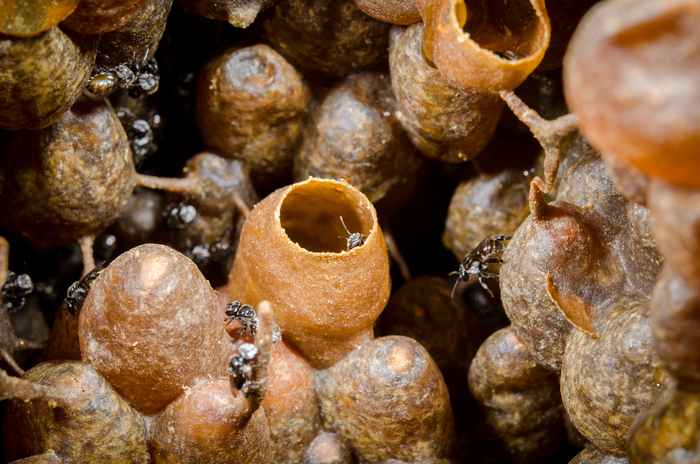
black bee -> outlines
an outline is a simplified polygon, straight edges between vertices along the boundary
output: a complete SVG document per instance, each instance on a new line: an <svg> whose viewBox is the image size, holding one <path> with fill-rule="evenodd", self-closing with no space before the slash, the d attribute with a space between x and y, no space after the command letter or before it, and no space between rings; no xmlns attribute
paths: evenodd
<svg viewBox="0 0 700 464"><path fill-rule="evenodd" d="M471 252L466 255L458 271L453 271L449 275L457 274L458 277L453 288L452 295L453 296L458 283L469 279L469 274L474 274L479 276L479 281L482 287L493 297L493 293L483 281L482 278L489 278L498 277L498 274L491 272L488 268L488 264L500 263L504 263L503 259L498 258L505 249L503 242L511 239L512 237L505 237L505 235L500 235L494 238L490 235Z"/></svg>
<svg viewBox="0 0 700 464"><path fill-rule="evenodd" d="M230 323L232 320L236 320L243 326L238 332L237 337L240 337L243 333L247 331L252 335L254 339L259 328L259 324L257 315L252 305L246 304L242 304L240 301L236 300L228 303L225 312L228 317L225 320L226 324Z"/></svg>
<svg viewBox="0 0 700 464"><path fill-rule="evenodd" d="M137 118L129 109L121 107L114 110L120 120L129 140L136 168L139 169L143 164L147 157L154 153L158 148L154 141L154 134L150 125L146 120ZM157 113L154 117L158 116Z"/></svg>
<svg viewBox="0 0 700 464"><path fill-rule="evenodd" d="M205 244L203 237L200 238L200 245L192 246L188 238L186 241L187 248L185 251L185 255L194 261L198 267L205 267L211 260L216 261L222 261L228 253L230 249L230 243L229 243L223 239L230 234L230 229L226 229L226 231L219 237L209 244Z"/></svg>
<svg viewBox="0 0 700 464"><path fill-rule="evenodd" d="M114 235L107 233L103 233L98 236L95 240L94 245L94 253L95 257L99 257L100 259L105 260L109 259L114 252L117 248L117 239Z"/></svg>
<svg viewBox="0 0 700 464"><path fill-rule="evenodd" d="M9 313L13 313L21 309L24 305L26 300L25 297L33 292L34 286L33 282L28 274L18 274L12 271L7 271L7 277L1 291L3 305L7 309Z"/></svg>
<svg viewBox="0 0 700 464"><path fill-rule="evenodd" d="M342 217L341 215L340 219L346 231L349 235L348 237L344 237L340 236L338 238L347 240L347 250L348 252L353 249L360 246L364 245L365 240L368 238L367 236L362 234L359 232L354 233L350 233L345 224Z"/></svg>
<svg viewBox="0 0 700 464"><path fill-rule="evenodd" d="M134 83L125 87L132 98L138 98L142 95L150 95L154 93L158 90L160 77L158 73L158 65L154 57L144 67L137 70L137 77ZM146 55L147 57L148 52L147 50Z"/></svg>
<svg viewBox="0 0 700 464"><path fill-rule="evenodd" d="M518 53L518 51L528 42L525 42L516 48L515 51L494 51L493 53L501 58L505 60L512 61L516 61L527 56L526 54Z"/></svg>
<svg viewBox="0 0 700 464"><path fill-rule="evenodd" d="M188 228L196 218L197 214L196 208L191 205L187 205L180 201L177 205L173 203L168 205L163 213L166 218L166 223L169 228L175 230L182 230Z"/></svg>
<svg viewBox="0 0 700 464"><path fill-rule="evenodd" d="M251 382L250 377L252 370L251 362L257 357L258 349L254 344L248 343L243 343L237 348L238 353L233 355L230 360L228 369L229 373L230 384L235 396L237 396L238 391L243 391L244 397L248 397L254 389L259 388L257 384Z"/></svg>
<svg viewBox="0 0 700 464"><path fill-rule="evenodd" d="M154 58L145 66L143 66L149 50L146 50L146 53L140 65L136 62L135 53L131 63L115 65L107 55L102 54L110 64L111 68L106 68L102 66L98 65L91 76L88 80L86 90L95 97L104 97L121 88L125 88L134 99L143 94L151 94L157 91L159 84L158 67Z"/></svg>
<svg viewBox="0 0 700 464"><path fill-rule="evenodd" d="M64 306L67 312L70 312L72 315L76 315L81 309L88 295L92 285L104 268L106 262L102 262L80 280L73 283L67 292L67 296L64 300ZM68 330L67 321L67 313L65 314L66 329Z"/></svg>
<svg viewBox="0 0 700 464"><path fill-rule="evenodd" d="M282 339L281 329L279 325L275 323L275 327L273 328L272 339L273 342L281 341Z"/></svg>

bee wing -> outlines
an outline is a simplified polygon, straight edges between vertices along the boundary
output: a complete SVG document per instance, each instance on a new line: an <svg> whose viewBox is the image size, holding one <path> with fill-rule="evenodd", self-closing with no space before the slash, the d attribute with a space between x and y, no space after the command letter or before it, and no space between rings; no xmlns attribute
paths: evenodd
<svg viewBox="0 0 700 464"><path fill-rule="evenodd" d="M491 234L489 234L470 254L465 257L465 264L467 257L471 256L472 260L480 256L484 256L491 252L493 240ZM471 259L469 263L471 263Z"/></svg>
<svg viewBox="0 0 700 464"><path fill-rule="evenodd" d="M229 374L230 386L235 398L237 396L239 391L241 391L245 382L244 376L237 372L233 372Z"/></svg>

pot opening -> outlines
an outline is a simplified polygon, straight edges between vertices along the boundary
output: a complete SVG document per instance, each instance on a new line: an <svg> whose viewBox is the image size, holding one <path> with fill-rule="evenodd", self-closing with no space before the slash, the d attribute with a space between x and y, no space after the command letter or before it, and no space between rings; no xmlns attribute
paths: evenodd
<svg viewBox="0 0 700 464"><path fill-rule="evenodd" d="M535 38L539 21L535 11L529 0L501 1L467 0L457 0L455 7L455 12L464 32L482 48L490 50L511 60L524 58L532 50L537 48Z"/></svg>
<svg viewBox="0 0 700 464"><path fill-rule="evenodd" d="M350 234L358 232L365 235L369 235L374 226L374 219L369 208L362 204L370 202L358 192L339 182L318 181L306 183L293 188L286 196L280 208L280 223L290 240L310 252L325 252L340 253L347 250L347 240L340 238L349 236L341 221L341 216Z"/></svg>

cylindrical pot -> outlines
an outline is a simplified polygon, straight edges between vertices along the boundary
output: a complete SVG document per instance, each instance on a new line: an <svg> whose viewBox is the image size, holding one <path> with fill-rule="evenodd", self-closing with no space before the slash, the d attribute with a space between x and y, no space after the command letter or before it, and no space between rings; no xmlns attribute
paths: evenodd
<svg viewBox="0 0 700 464"><path fill-rule="evenodd" d="M259 203L247 218L241 234L240 243L229 279L229 298L253 305L269 299L275 312L275 319L281 328L284 339L296 346L315 368L324 369L331 366L365 342L373 338L373 324L388 301L390 288L388 255L375 211L370 201L359 191L343 181L310 179L278 190ZM347 232L365 234L364 244L347 251Z"/></svg>

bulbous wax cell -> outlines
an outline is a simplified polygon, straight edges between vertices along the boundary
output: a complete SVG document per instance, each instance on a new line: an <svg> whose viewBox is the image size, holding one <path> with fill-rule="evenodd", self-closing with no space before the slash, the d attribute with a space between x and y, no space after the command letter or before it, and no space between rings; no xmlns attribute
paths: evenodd
<svg viewBox="0 0 700 464"><path fill-rule="evenodd" d="M418 9L414 0L353 0L356 6L364 13L372 17L388 23L400 25L409 25L421 21L420 11Z"/></svg>
<svg viewBox="0 0 700 464"><path fill-rule="evenodd" d="M629 202L627 206L627 223L619 239L618 246L627 278L633 287L650 296L652 292L664 262L664 259L657 247L656 240L653 233L653 219L648 209L633 202Z"/></svg>
<svg viewBox="0 0 700 464"><path fill-rule="evenodd" d="M554 453L564 438L564 424L562 415L558 376L554 372L539 365L529 353L527 348L512 327L506 327L492 334L482 345L469 370L469 389L485 411L487 422L495 433L509 460L518 463L534 463L544 461Z"/></svg>
<svg viewBox="0 0 700 464"><path fill-rule="evenodd" d="M239 246L229 278L229 297L255 305L262 300L270 300L284 338L298 349L315 368L328 368L373 337L373 325L389 298L390 288L388 255L374 208L366 197L344 181L312 179L276 191L256 205L244 224ZM341 217L349 230L366 236L362 245L347 251L347 235Z"/></svg>
<svg viewBox="0 0 700 464"><path fill-rule="evenodd" d="M283 0L273 7L271 17L263 22L268 43L297 68L309 76L341 77L355 71L359 71L381 58L386 52L388 41L387 35L390 25L366 15L355 6L351 0Z"/></svg>
<svg viewBox="0 0 700 464"><path fill-rule="evenodd" d="M546 203L537 181L543 186L542 181L538 177L531 183L530 200L531 214L515 233L501 258L505 261L500 270L500 282L504 308L514 327L537 361L554 370L559 370L567 338L574 327L593 337L598 337L596 326L601 304L621 291L626 281L623 269L614 249L607 242L606 230L607 224L596 212L565 202Z"/></svg>
<svg viewBox="0 0 700 464"><path fill-rule="evenodd" d="M31 130L45 128L53 123L74 104L81 94L90 75L95 58L98 37L86 36L67 29L55 27L33 38L21 39L0 35L0 128L12 130Z"/></svg>
<svg viewBox="0 0 700 464"><path fill-rule="evenodd" d="M671 185L659 180L654 180L650 183L648 207L654 219L654 233L660 250L665 258L667 266L673 269L675 274L681 277L688 284L700 292L700 225L700 189L687 189Z"/></svg>
<svg viewBox="0 0 700 464"><path fill-rule="evenodd" d="M276 0L201 0L177 0L177 3L181 5L186 11L190 11L206 18L229 22L233 26L241 28L246 28L251 25L259 14L273 4Z"/></svg>
<svg viewBox="0 0 700 464"><path fill-rule="evenodd" d="M315 440L320 428L320 413L316 388L315 372L304 358L294 349L283 341L275 343L268 373L268 389L262 404L266 415L272 444L273 458L272 462L283 464L291 462L302 462L309 446Z"/></svg>
<svg viewBox="0 0 700 464"><path fill-rule="evenodd" d="M316 107L304 131L302 147L295 158L294 179L301 182L311 176L334 179L343 176L348 178L351 185L358 189L374 203L399 203L412 192L417 180L419 170L424 164L424 158L420 156L401 127L396 110L396 101L392 93L389 76L381 73L367 72L349 76L344 82L329 92L321 104Z"/></svg>
<svg viewBox="0 0 700 464"><path fill-rule="evenodd" d="M266 45L257 45L250 47L228 51L216 58L205 67L199 77L196 99L197 123L205 145L225 156L244 160L253 171L269 173L289 167L301 134L306 110L311 98L309 86L302 77L283 57Z"/></svg>
<svg viewBox="0 0 700 464"><path fill-rule="evenodd" d="M114 111L106 101L91 101L83 99L61 116L56 123L45 129L34 131L7 131L0 134L0 152L4 152L0 162L0 213L2 225L19 234L36 249L45 250L60 245L73 243L81 236L99 234L118 218L125 206L135 185L133 160L127 137Z"/></svg>
<svg viewBox="0 0 700 464"><path fill-rule="evenodd" d="M98 63L109 68L119 64L130 63L135 60L137 64L142 67L154 56L164 32L167 20L172 4L172 0L151 0L146 3L130 21L121 27L104 35L99 45L99 51L110 58L114 64L110 64L108 60L98 56ZM148 49L148 56L144 55Z"/></svg>
<svg viewBox="0 0 700 464"><path fill-rule="evenodd" d="M556 200L568 202L579 206L593 209L601 215L608 222L612 233L618 233L626 225L628 200L618 192L599 153L592 148L580 134L576 133L565 147L565 158L559 169Z"/></svg>
<svg viewBox="0 0 700 464"><path fill-rule="evenodd" d="M690 464L696 462L700 459L700 394L687 392L680 390L670 398L653 408L641 414L631 428L627 455L630 464L667 463Z"/></svg>
<svg viewBox="0 0 700 464"><path fill-rule="evenodd" d="M236 412L241 403L246 401L243 395L232 396L228 380L208 380L199 385L186 390L183 395L171 404L156 417L150 433L151 437L149 445L154 464L170 464L174 463L191 464L206 462L219 464L230 463L235 464L272 463L272 451L269 431L264 410L260 408L245 422L237 421Z"/></svg>
<svg viewBox="0 0 700 464"><path fill-rule="evenodd" d="M694 0L616 0L600 3L585 16L573 37L565 61L564 72L566 97L571 109L579 116L581 129L586 137L602 154L634 166L646 174L660 177L673 184L689 187L700 187L700 178L695 175L699 166L697 154L700 149L700 116L694 103L700 99L700 49L696 45L700 39L700 5Z"/></svg>
<svg viewBox="0 0 700 464"><path fill-rule="evenodd" d="M618 191L629 200L637 203L642 206L647 207L647 193L649 182L649 177L633 166L619 161L611 157L605 157L604 161L610 177L613 181Z"/></svg>
<svg viewBox="0 0 700 464"><path fill-rule="evenodd" d="M226 231L234 227L240 215L236 205L236 194L248 209L252 207L259 199L253 187L249 174L249 169L239 160L228 159L211 153L205 152L197 155L189 160L183 171L186 175L185 179L198 179L200 193L196 195L171 195L168 200L168 204L176 204L182 201L188 205L192 205L196 209L197 215L194 221L187 227L181 230L176 229L168 232L167 240L183 251L188 248L187 241L192 245L199 245L203 239L207 245L226 235Z"/></svg>
<svg viewBox="0 0 700 464"><path fill-rule="evenodd" d="M427 28L423 40L423 51L427 60L435 64L445 78L457 88L466 90L471 89L496 93L502 90L514 90L540 64L549 44L551 28L543 0L518 0L511 2L482 2L475 0L415 0Z"/></svg>
<svg viewBox="0 0 700 464"><path fill-rule="evenodd" d="M652 332L654 339L654 346L664 365L665 369L679 381L679 388L696 391L700 390L700 326L700 292L689 286L675 274L674 269L667 265L662 273L654 289L652 304Z"/></svg>
<svg viewBox="0 0 700 464"><path fill-rule="evenodd" d="M528 216L529 212L525 178L522 172L514 169L507 169L494 175L481 174L465 182L460 183L454 193L450 202L442 241L453 253L456 258L461 262L466 254L473 250L489 235L497 236L503 234L510 237Z"/></svg>
<svg viewBox="0 0 700 464"><path fill-rule="evenodd" d="M643 300L626 299L619 302L602 323L599 340L594 339L581 332L573 332L567 345L561 372L561 389L562 399L572 422L581 433L600 449L623 456L627 447L628 429L638 415L668 395L674 386L674 381L664 369L652 345L648 303Z"/></svg>
<svg viewBox="0 0 700 464"><path fill-rule="evenodd" d="M542 61L537 68L538 73L560 67L562 64L567 47L574 32L581 19L584 15L598 0L561 0L557 1L545 0L546 8L551 24L551 38L546 52Z"/></svg>
<svg viewBox="0 0 700 464"><path fill-rule="evenodd" d="M54 361L42 363L27 371L25 379L37 384L51 387L59 399L55 402L38 399L30 401L13 400L8 405L3 428L3 442L5 457L9 461L51 451L57 454L63 462L84 462L89 459L97 462L114 464L126 462L141 463L150 463L147 445L148 434L144 420L102 377L89 366L79 362L63 361Z"/></svg>
<svg viewBox="0 0 700 464"><path fill-rule="evenodd" d="M166 205L163 192L136 186L121 215L110 230L127 249L149 242L154 242L156 231L163 221L162 213Z"/></svg>
<svg viewBox="0 0 700 464"><path fill-rule="evenodd" d="M157 1L155 0L81 0L74 12L63 23L72 29L85 34L101 34L116 30L128 23L133 17L137 15L144 5L149 1Z"/></svg>
<svg viewBox="0 0 700 464"><path fill-rule="evenodd" d="M335 433L321 432L313 441L309 447L304 459L304 464L352 464L356 462L354 455L351 448L346 441L339 435Z"/></svg>
<svg viewBox="0 0 700 464"><path fill-rule="evenodd" d="M363 345L334 366L318 373L318 388L324 424L346 439L354 448L360 462L373 463L382 463L391 458L411 462L422 462L432 458L448 458L454 443L454 428L448 392L438 368L423 347L413 340L405 337L392 336L377 339Z"/></svg>
<svg viewBox="0 0 700 464"><path fill-rule="evenodd" d="M406 28L393 27L390 34L390 65L392 84L400 109L400 120L412 141L426 156L443 161L457 163L466 161L477 155L489 141L494 131L503 107L503 101L496 95L482 90L456 88L447 81L438 70L427 65L422 55L422 44L425 26L421 23Z"/></svg>
<svg viewBox="0 0 700 464"><path fill-rule="evenodd" d="M439 367L443 375L455 378L466 379L465 373L485 336L484 329L471 308L467 308L462 301L451 297L452 286L443 279L435 276L422 276L412 280L396 292L383 312L381 321L377 329L383 335L401 335L409 337L417 341L428 351Z"/></svg>
<svg viewBox="0 0 700 464"><path fill-rule="evenodd" d="M628 464L627 458L623 455L618 455L602 450L592 445L587 447L582 451L576 455L574 459L569 462L569 464Z"/></svg>
<svg viewBox="0 0 700 464"><path fill-rule="evenodd" d="M227 336L223 326L216 294L192 261L169 247L147 243L120 255L95 281L80 314L80 343L83 360L95 368L139 411L147 415L160 411L201 378L223 376L226 372Z"/></svg>
<svg viewBox="0 0 700 464"><path fill-rule="evenodd" d="M50 29L62 21L71 14L78 4L78 0L49 0L30 2L24 2L20 0L11 0L3 3L3 7L0 13L0 33L11 35L17 37L32 37Z"/></svg>

